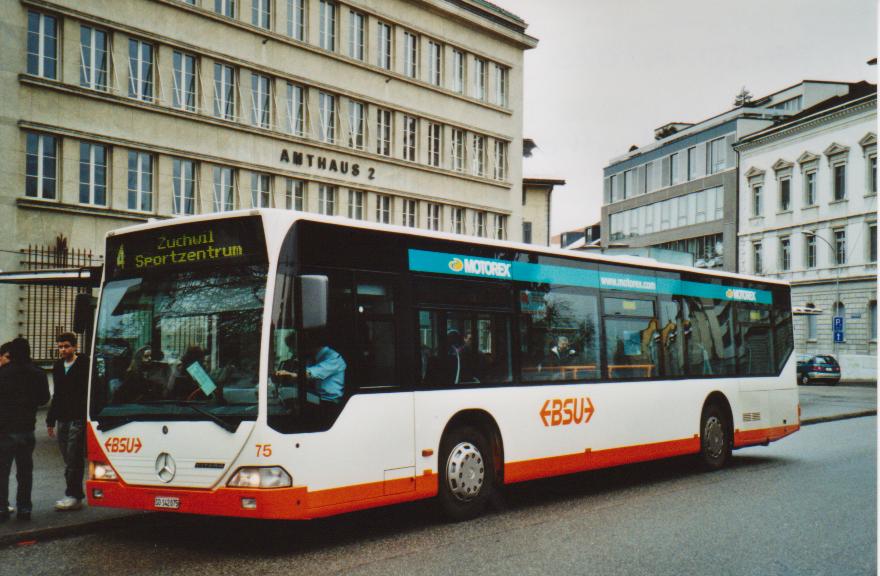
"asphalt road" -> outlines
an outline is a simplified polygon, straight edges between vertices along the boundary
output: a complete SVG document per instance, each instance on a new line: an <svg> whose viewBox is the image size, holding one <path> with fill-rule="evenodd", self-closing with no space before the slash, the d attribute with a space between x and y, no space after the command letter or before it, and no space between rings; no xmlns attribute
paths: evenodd
<svg viewBox="0 0 880 576"><path fill-rule="evenodd" d="M687 459L639 465L524 484L508 488L505 508L470 523L448 524L439 520L431 503L418 503L311 522L278 523L167 515L133 518L127 528L0 550L0 574L36 576L42 574L310 574L512 574L679 575L683 574L790 575L856 575L877 573L877 417L868 417L811 426L773 445L737 451L733 466L718 473L702 473Z"/></svg>

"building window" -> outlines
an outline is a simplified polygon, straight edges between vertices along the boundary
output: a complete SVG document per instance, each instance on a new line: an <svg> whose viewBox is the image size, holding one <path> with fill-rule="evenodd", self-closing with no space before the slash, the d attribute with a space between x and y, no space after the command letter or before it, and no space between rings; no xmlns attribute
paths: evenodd
<svg viewBox="0 0 880 576"><path fill-rule="evenodd" d="M288 0L288 8L287 31L289 36L298 41L305 41L305 0Z"/></svg>
<svg viewBox="0 0 880 576"><path fill-rule="evenodd" d="M669 174L669 179L667 185L673 185L677 183L679 179L678 177L679 161L679 153L674 154L670 155Z"/></svg>
<svg viewBox="0 0 880 576"><path fill-rule="evenodd" d="M474 97L480 100L485 100L487 95L486 90L487 65L486 61L475 57L474 60Z"/></svg>
<svg viewBox="0 0 880 576"><path fill-rule="evenodd" d="M532 222L522 221L522 241L527 244L532 244Z"/></svg>
<svg viewBox="0 0 880 576"><path fill-rule="evenodd" d="M195 165L194 161L175 158L173 161L173 173L172 178L173 190L173 198L172 213L175 215L191 215L195 213Z"/></svg>
<svg viewBox="0 0 880 576"><path fill-rule="evenodd" d="M376 221L380 223L391 224L391 197L386 195L377 195L376 200Z"/></svg>
<svg viewBox="0 0 880 576"><path fill-rule="evenodd" d="M287 107L288 131L297 136L303 136L305 123L305 87L287 82Z"/></svg>
<svg viewBox="0 0 880 576"><path fill-rule="evenodd" d="M762 185L754 185L752 188L752 217L760 217L762 214Z"/></svg>
<svg viewBox="0 0 880 576"><path fill-rule="evenodd" d="M457 129L452 129L451 154L451 162L453 170L460 172L463 172L465 168L465 159L464 150L465 134L463 130Z"/></svg>
<svg viewBox="0 0 880 576"><path fill-rule="evenodd" d="M623 185L623 199L631 197L635 195L634 182L633 170L628 170L624 172Z"/></svg>
<svg viewBox="0 0 880 576"><path fill-rule="evenodd" d="M286 181L285 204L286 208L304 212L306 205L306 182L302 180L287 178Z"/></svg>
<svg viewBox="0 0 880 576"><path fill-rule="evenodd" d="M806 339L809 341L815 341L817 338L817 323L818 316L814 314L809 314L806 316L807 324L807 330ZM812 303L807 303L806 306L808 308L815 308L815 305Z"/></svg>
<svg viewBox="0 0 880 576"><path fill-rule="evenodd" d="M81 204L106 205L107 157L107 149L105 145L80 142L80 149L79 200Z"/></svg>
<svg viewBox="0 0 880 576"><path fill-rule="evenodd" d="M408 227L417 227L417 201L410 199L403 199L402 220L402 225Z"/></svg>
<svg viewBox="0 0 880 576"><path fill-rule="evenodd" d="M348 55L352 58L363 61L364 60L365 32L365 23L366 19L364 15L358 12L352 10L349 14L349 26L348 49Z"/></svg>
<svg viewBox="0 0 880 576"><path fill-rule="evenodd" d="M477 176L485 176L485 137L480 135L474 134L473 137L473 150L472 162L473 174Z"/></svg>
<svg viewBox="0 0 880 576"><path fill-rule="evenodd" d="M835 262L838 265L846 264L847 260L846 241L846 229L836 229L834 232Z"/></svg>
<svg viewBox="0 0 880 576"><path fill-rule="evenodd" d="M795 97L788 100L784 101L769 107L769 109L780 110L790 114L794 113L800 110L802 106L803 97L799 95Z"/></svg>
<svg viewBox="0 0 880 576"><path fill-rule="evenodd" d="M846 199L846 163L841 163L833 166L833 197L835 201Z"/></svg>
<svg viewBox="0 0 880 576"><path fill-rule="evenodd" d="M253 172L251 176L251 194L252 206L255 208L271 208L271 176L268 174Z"/></svg>
<svg viewBox="0 0 880 576"><path fill-rule="evenodd" d="M790 256L791 256L790 238L786 237L780 239L780 269L783 271L789 271L791 262Z"/></svg>
<svg viewBox="0 0 880 576"><path fill-rule="evenodd" d="M878 337L878 328L877 305L877 300L871 300L868 305L869 340L873 341L877 341Z"/></svg>
<svg viewBox="0 0 880 576"><path fill-rule="evenodd" d="M108 70L107 35L105 31L87 26L80 26L81 55L80 76L80 85L92 89L106 91L108 87L107 82Z"/></svg>
<svg viewBox="0 0 880 576"><path fill-rule="evenodd" d="M696 170L697 166L696 155L696 147L692 147L687 149L687 180L690 181L696 178Z"/></svg>
<svg viewBox="0 0 880 576"><path fill-rule="evenodd" d="M754 274L759 275L763 273L762 252L762 246L760 242L754 242L752 248L753 246L753 268Z"/></svg>
<svg viewBox="0 0 880 576"><path fill-rule="evenodd" d="M364 192L357 190L348 190L348 217L352 219L361 220L364 218Z"/></svg>
<svg viewBox="0 0 880 576"><path fill-rule="evenodd" d="M486 237L487 214L481 211L474 212L474 234L479 237Z"/></svg>
<svg viewBox="0 0 880 576"><path fill-rule="evenodd" d="M172 89L173 101L173 107L191 112L196 110L196 57L189 54L174 51L173 56L173 85Z"/></svg>
<svg viewBox="0 0 880 576"><path fill-rule="evenodd" d="M620 187L619 180L620 182L619 175L611 175L609 179L609 183L610 193L611 202L615 202L621 199L619 187Z"/></svg>
<svg viewBox="0 0 880 576"><path fill-rule="evenodd" d="M500 65L494 64L495 80L494 86L495 90L495 95L494 100L497 105L505 107L508 106L508 69Z"/></svg>
<svg viewBox="0 0 880 576"><path fill-rule="evenodd" d="M868 168L868 174L867 176L868 184L867 188L868 192L866 195L876 195L877 191L877 159L876 155L869 156L867 164Z"/></svg>
<svg viewBox="0 0 880 576"><path fill-rule="evenodd" d="M442 125L435 123L428 123L428 162L430 166L439 167L441 163L442 139Z"/></svg>
<svg viewBox="0 0 880 576"><path fill-rule="evenodd" d="M377 65L382 68L389 70L392 68L392 34L391 26L382 22L377 22L377 41L378 55Z"/></svg>
<svg viewBox="0 0 880 576"><path fill-rule="evenodd" d="M868 257L868 262L877 262L877 254L878 250L877 239L877 223L873 222L868 224L868 247L867 251Z"/></svg>
<svg viewBox="0 0 880 576"><path fill-rule="evenodd" d="M464 234L464 209L462 208L453 207L451 210L451 232L458 234Z"/></svg>
<svg viewBox="0 0 880 576"><path fill-rule="evenodd" d="M816 172L815 170L809 171L804 174L804 198L805 206L814 206L816 203L816 189L817 177Z"/></svg>
<svg viewBox="0 0 880 576"><path fill-rule="evenodd" d="M441 220L441 205L432 203L428 203L427 206L427 225L429 230L438 231L440 230L442 225Z"/></svg>
<svg viewBox="0 0 880 576"><path fill-rule="evenodd" d="M726 164L726 152L724 144L725 139L722 137L713 140L707 143L707 150L708 154L707 161L707 173L712 174L716 173L724 169Z"/></svg>
<svg viewBox="0 0 880 576"><path fill-rule="evenodd" d="M507 143L499 140L495 140L494 169L494 178L498 180L505 180L507 173Z"/></svg>
<svg viewBox="0 0 880 576"><path fill-rule="evenodd" d="M418 68L419 54L418 50L419 42L419 38L413 33L406 31L404 33L404 74L413 78L418 78Z"/></svg>
<svg viewBox="0 0 880 576"><path fill-rule="evenodd" d="M128 209L146 212L152 211L153 207L152 201L153 193L152 189L153 173L153 158L151 154L135 151L128 151L128 181L127 185L128 199Z"/></svg>
<svg viewBox="0 0 880 576"><path fill-rule="evenodd" d="M218 212L231 211L235 209L234 202L234 169L230 167L220 166L213 167L213 186L214 190L213 207L213 211Z"/></svg>
<svg viewBox="0 0 880 576"><path fill-rule="evenodd" d="M266 128L270 128L271 108L271 79L267 76L265 76L252 72L251 78L252 90L252 125L259 127Z"/></svg>
<svg viewBox="0 0 880 576"><path fill-rule="evenodd" d="M129 84L128 97L152 103L153 97L153 45L139 40L129 39Z"/></svg>
<svg viewBox="0 0 880 576"><path fill-rule="evenodd" d="M271 29L271 12L270 14L271 0L252 0L252 25L269 30Z"/></svg>
<svg viewBox="0 0 880 576"><path fill-rule="evenodd" d="M466 69L465 71L466 61L465 56L463 52L453 49L453 90L460 94L464 94L465 87Z"/></svg>
<svg viewBox="0 0 880 576"><path fill-rule="evenodd" d="M392 115L391 110L377 109L377 154L388 156L391 154Z"/></svg>
<svg viewBox="0 0 880 576"><path fill-rule="evenodd" d="M428 45L429 52L428 57L428 81L436 86L440 86L442 82L442 46L436 42L429 40Z"/></svg>
<svg viewBox="0 0 880 576"><path fill-rule="evenodd" d="M319 130L318 139L323 142L331 143L335 143L336 111L336 101L335 96L323 92L319 92Z"/></svg>
<svg viewBox="0 0 880 576"><path fill-rule="evenodd" d="M791 182L790 178L783 178L778 181L779 185L779 207L780 211L785 212L791 210Z"/></svg>
<svg viewBox="0 0 880 576"><path fill-rule="evenodd" d="M319 7L319 47L329 51L335 51L336 47L335 41L336 37L336 4L330 0L320 0Z"/></svg>
<svg viewBox="0 0 880 576"><path fill-rule="evenodd" d="M25 194L29 197L52 199L56 199L56 177L57 163L56 140L54 136L30 133L26 133L26 179Z"/></svg>
<svg viewBox="0 0 880 576"><path fill-rule="evenodd" d="M57 21L55 17L31 11L28 11L27 60L27 73L51 79L57 79Z"/></svg>
<svg viewBox="0 0 880 576"><path fill-rule="evenodd" d="M214 0L214 11L218 14L231 18L235 18L235 0Z"/></svg>
<svg viewBox="0 0 880 576"><path fill-rule="evenodd" d="M364 149L365 143L365 105L361 102L349 100L349 146L356 149Z"/></svg>
<svg viewBox="0 0 880 576"><path fill-rule="evenodd" d="M816 237L812 234L806 235L805 248L805 266L810 269L815 268L817 264Z"/></svg>
<svg viewBox="0 0 880 576"><path fill-rule="evenodd" d="M506 222L507 218L505 215L495 214L494 217L494 238L500 240L506 239Z"/></svg>
<svg viewBox="0 0 880 576"><path fill-rule="evenodd" d="M214 68L214 114L216 117L228 120L234 120L236 116L235 103L236 88L235 87L235 69L231 66L215 63Z"/></svg>
<svg viewBox="0 0 880 576"><path fill-rule="evenodd" d="M318 210L320 214L327 215L335 215L336 211L336 195L337 191L336 187L320 183L318 191Z"/></svg>
<svg viewBox="0 0 880 576"><path fill-rule="evenodd" d="M403 159L411 161L416 161L417 123L416 118L405 115L403 117Z"/></svg>

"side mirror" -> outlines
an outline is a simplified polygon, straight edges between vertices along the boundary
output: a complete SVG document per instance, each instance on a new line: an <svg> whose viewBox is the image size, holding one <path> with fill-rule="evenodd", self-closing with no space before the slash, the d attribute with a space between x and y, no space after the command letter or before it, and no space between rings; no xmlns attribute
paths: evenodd
<svg viewBox="0 0 880 576"><path fill-rule="evenodd" d="M297 327L302 330L324 328L327 324L327 308L329 280L327 276L315 275L302 275L297 277L296 293L297 297Z"/></svg>
<svg viewBox="0 0 880 576"><path fill-rule="evenodd" d="M92 326L96 304L96 299L88 292L76 293L74 304L73 331L77 333L82 333L90 331Z"/></svg>

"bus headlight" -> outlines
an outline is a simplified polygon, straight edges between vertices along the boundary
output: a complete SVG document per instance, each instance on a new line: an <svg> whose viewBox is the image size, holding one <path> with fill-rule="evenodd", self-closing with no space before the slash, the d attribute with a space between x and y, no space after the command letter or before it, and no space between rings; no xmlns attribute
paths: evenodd
<svg viewBox="0 0 880 576"><path fill-rule="evenodd" d="M228 487L253 488L271 488L288 487L292 486L292 478L283 468L276 466L271 467L243 467L238 469L228 483Z"/></svg>
<svg viewBox="0 0 880 576"><path fill-rule="evenodd" d="M101 480L106 481L113 480L117 480L117 475L114 469L108 463L89 461L89 478L92 480Z"/></svg>

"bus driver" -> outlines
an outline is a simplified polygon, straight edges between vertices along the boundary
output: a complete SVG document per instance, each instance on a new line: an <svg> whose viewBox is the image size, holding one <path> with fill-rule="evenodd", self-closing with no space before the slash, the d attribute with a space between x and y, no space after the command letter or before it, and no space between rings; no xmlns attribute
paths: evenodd
<svg viewBox="0 0 880 576"><path fill-rule="evenodd" d="M306 355L312 362L306 362L306 376L314 385L320 399L320 404L329 408L337 408L342 401L344 393L346 362L340 354L329 346L325 344L318 345L317 342L325 342L326 338L314 337L309 339L316 343ZM276 377L294 380L298 377L298 372L291 369L290 363L285 362L282 368L274 373Z"/></svg>

